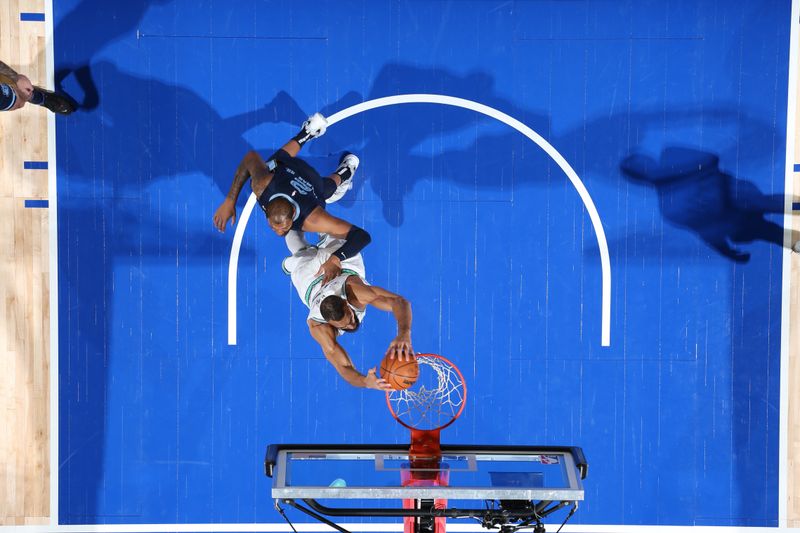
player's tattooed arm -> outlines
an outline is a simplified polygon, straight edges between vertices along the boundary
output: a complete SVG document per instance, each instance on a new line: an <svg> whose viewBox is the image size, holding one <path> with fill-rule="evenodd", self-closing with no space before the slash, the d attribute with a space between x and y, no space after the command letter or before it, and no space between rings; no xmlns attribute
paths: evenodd
<svg viewBox="0 0 800 533"><path fill-rule="evenodd" d="M249 165L247 164L249 155L249 152L240 163L234 175L233 181L226 198L234 202L236 202L243 187L250 178Z"/></svg>
<svg viewBox="0 0 800 533"><path fill-rule="evenodd" d="M348 354L336 340L337 334L336 330L330 325L309 320L308 324L311 335L320 345L326 358L335 368L340 375L350 384L356 387L369 388L379 390L385 390L390 387L385 380L377 377L375 368L370 369L366 375L361 374L354 366Z"/></svg>
<svg viewBox="0 0 800 533"><path fill-rule="evenodd" d="M10 67L1 61L0 62L0 75L7 78L16 83L20 75Z"/></svg>
<svg viewBox="0 0 800 533"><path fill-rule="evenodd" d="M224 232L227 223L230 219L232 226L236 221L236 211L235 206L242 189L248 180L252 180L251 185L254 193L259 197L271 180L271 176L263 159L255 151L250 151L244 156L235 173L232 184L226 197L213 216L213 224L220 232Z"/></svg>

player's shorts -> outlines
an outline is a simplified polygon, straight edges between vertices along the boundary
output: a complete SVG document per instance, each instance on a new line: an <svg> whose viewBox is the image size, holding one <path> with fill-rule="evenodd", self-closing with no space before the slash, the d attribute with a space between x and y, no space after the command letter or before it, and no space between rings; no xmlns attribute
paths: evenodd
<svg viewBox="0 0 800 533"><path fill-rule="evenodd" d="M0 111L6 111L10 109L16 104L17 96L13 88L9 85L4 83L0 83Z"/></svg>
<svg viewBox="0 0 800 533"><path fill-rule="evenodd" d="M308 307L321 286L322 275L316 275L322 264L329 258L332 253L342 246L346 240L328 237L316 246L310 246L285 259L283 263L283 270L291 275L292 282L303 303ZM364 279L366 278L365 267L360 253L341 262L342 274L354 274Z"/></svg>

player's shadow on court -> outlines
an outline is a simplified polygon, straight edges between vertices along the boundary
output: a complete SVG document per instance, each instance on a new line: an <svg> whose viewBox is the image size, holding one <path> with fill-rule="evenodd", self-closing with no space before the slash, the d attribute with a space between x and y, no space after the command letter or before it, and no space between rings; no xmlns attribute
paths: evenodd
<svg viewBox="0 0 800 533"><path fill-rule="evenodd" d="M148 10L153 6L164 5L174 0L127 0L123 2L109 2L105 0L83 0L75 7L60 19L53 33L61 37L70 38L69 47L65 50L74 61L88 62L99 52L109 44L122 36L132 34ZM91 27L91 31L86 30Z"/></svg>
<svg viewBox="0 0 800 533"><path fill-rule="evenodd" d="M95 108L99 101L97 92L91 79L86 77L86 69L94 57L107 46L119 38L131 35L150 7L164 5L174 0L131 0L123 2L108 2L104 0L83 0L60 19L53 32L57 39L69 40L69 47L55 47L56 54L55 59L57 67L54 83L57 90L65 91L62 82L69 74L74 74L79 83L70 94L77 102L79 111L89 111ZM38 64L39 58L32 63ZM44 54L44 47L40 53Z"/></svg>
<svg viewBox="0 0 800 533"><path fill-rule="evenodd" d="M67 127L104 140L102 144L115 152L115 157L99 163L108 166L103 173L106 188L117 196L139 196L144 188L161 180L173 180L177 174L199 173L213 179L219 191L225 194L230 186L232 176L243 154L256 148L245 139L245 134L257 126L267 123L287 123L298 120L303 113L287 93L280 91L268 102L256 109L228 117L222 117L213 106L190 89L125 72L110 62L103 62L57 71L56 78L65 90L84 93L87 99L82 102L82 106L95 111L77 115ZM71 150L70 173L77 179L85 179L96 188L98 172L95 150L77 149L86 142L81 139L69 138L76 148ZM248 195L242 194L240 199L242 204ZM277 147L266 147L267 152ZM81 91L73 90L80 85Z"/></svg>
<svg viewBox="0 0 800 533"><path fill-rule="evenodd" d="M111 63L102 62L68 71L62 79L69 83L82 83L88 97L97 99L91 111L75 115L61 124L60 150L68 156L58 158L59 169L69 178L59 180L59 208L60 272L69 282L61 286L60 308L67 311L60 322L62 368L81 368L80 372L64 372L60 379L60 420L71 420L61 428L60 451L63 457L59 489L63 501L72 503L60 507L61 523L88 523L110 519L97 516L99 488L104 480L103 459L109 451L107 424L111 383L123 383L109 372L109 368L125 368L126 361L107 361L114 345L124 343L131 359L148 362L164 356L166 368L173 364L178 349L153 348L137 334L132 337L119 324L127 321L148 338L176 338L162 329L170 326L169 316L154 320L154 314L136 307L143 305L169 309L165 295L186 289L172 278L153 280L161 268L176 269L176 265L212 265L219 271L226 270L231 232L223 236L213 230L210 220L213 204L221 197L213 183L198 178L197 174L219 177L219 189L227 188L239 157L251 147L241 134L258 121L289 120L279 93L274 106L224 119L192 91L124 73ZM214 164L212 149L229 152L230 159ZM153 439L133 434L132 439L146 447ZM242 260L255 254L247 245L241 249ZM119 309L119 301L127 302L132 309ZM152 91L158 98L140 98ZM148 420L158 420L159 413L153 413Z"/></svg>
<svg viewBox="0 0 800 533"><path fill-rule="evenodd" d="M107 303L113 301L113 268L123 258L176 253L155 240L184 237L184 227L166 227L159 237L144 230L159 211L149 212L130 206L132 200L145 206L156 189L166 199L183 199L194 208L208 209L208 234L195 250L197 262L225 254L214 250L214 241L229 245L230 233L220 236L211 229L210 214L229 185L235 168L244 153L252 148L272 150L276 147L254 147L244 135L261 123L297 124L314 109L302 109L288 94L280 91L260 108L224 119L209 102L190 89L125 72L106 61L67 71L61 79L95 89L94 112L80 114L63 123L62 143L70 143L69 160L59 157L59 165L67 165L71 180L62 192L75 201L60 203L60 229L73 228L72 236L83 250L99 251L63 275L74 281L74 302L68 306L86 327L77 331L86 336L84 361L71 362L88 365L89 382L104 391L108 380L105 362L114 321ZM356 180L356 189L370 186L382 203L384 218L395 227L403 224L405 201L417 199L416 189L425 185L437 200L490 198L510 202L514 188L521 183L547 187L540 169L552 164L539 148L513 130L471 111L428 105L415 105L375 110L342 122L301 154L324 173L323 161L345 148L366 156L361 180ZM591 179L620 180L619 161L630 152L629 139L632 132L663 126L664 110L599 117L563 133L555 134L547 113L526 109L499 95L489 74L479 73L460 75L441 69L425 69L389 63L380 71L367 98L353 92L322 111L327 114L368 99L394 94L428 92L462 97L495 107L526 123L548 140L572 162L583 162L575 167L592 192ZM85 431L90 444L76 441L70 450L78 449L87 462L69 465L87 477L102 467L91 465L92 452L104 446L102 435L106 409L102 395L85 402L85 412L62 412L63 420L83 416L94 424ZM720 120L736 119L733 110L667 111L672 120L689 122L716 114ZM138 231L108 248L111 237L103 233L121 212L127 214L114 222L122 234L126 226ZM179 177L197 173L209 178L189 183ZM750 132L760 131L762 124L743 120ZM346 207L358 195L350 193L340 202ZM82 205L86 196L98 205L88 208ZM62 339L72 334L63 322ZM87 513L94 511L94 503L86 503ZM554 175L553 182L567 177Z"/></svg>
<svg viewBox="0 0 800 533"><path fill-rule="evenodd" d="M543 150L509 126L473 111L432 104L404 104L369 111L336 124L322 140L311 146L305 155L353 150L365 155L364 162L379 162L381 168L371 169L365 164L363 175L354 184L354 194L348 194L339 202L346 207L351 205L362 187L368 186L382 202L384 219L393 226L403 225L404 203L421 195L414 190L426 186L425 199L510 201L518 186L549 186L567 178ZM430 93L459 97L490 106L519 120L539 134L567 159L592 193L591 182L595 180L617 183L620 177L618 162L635 147L630 140L667 129L684 131L704 121L735 129L730 144L719 149L721 155L742 153L741 146L753 146L752 158L762 157L757 147L766 139L774 139L774 128L762 120L726 106L643 110L591 117L573 129L556 131L547 111L523 107L500 95L492 75L482 72L459 74L440 68L423 68L390 62L380 69L366 97L352 91L320 111L326 116L363 101L399 94Z"/></svg>
<svg viewBox="0 0 800 533"><path fill-rule="evenodd" d="M421 196L428 200L441 202L472 200L510 201L515 180L520 173L534 173L537 163L546 163L543 153L515 131L493 119L470 110L435 104L405 104L376 109L345 120L329 129L327 146L320 148L312 146L310 152L325 151L335 153L348 149L364 155L364 174L354 185L355 190L339 202L346 208L357 198L362 187L369 187L382 203L384 219L392 226L402 226L405 215L405 203ZM425 68L389 62L378 72L366 97L353 91L320 111L326 116L363 101L392 95L421 93L449 95L486 104L518 118L539 132L550 132L549 119L541 112L520 108L496 92L492 74L476 71L462 75L440 68ZM522 163L509 156L513 152L524 155ZM420 194L420 186L427 189Z"/></svg>
<svg viewBox="0 0 800 533"><path fill-rule="evenodd" d="M544 186L567 178L538 146L507 126L473 111L432 104L405 105L373 110L337 123L323 138L311 144L300 154L324 175L334 167L336 155L347 149L360 154L365 164L351 191L339 203L349 208L367 185L382 202L384 219L395 227L403 224L405 203L415 197L415 189L424 186L426 200L470 200L511 201L515 188L523 185ZM287 92L279 91L260 107L231 117L222 117L211 104L190 89L127 73L107 61L58 72L57 80L80 86L86 108L96 107L102 94L102 110L74 117L89 124L115 145L129 147L142 153L131 157L133 166L147 169L147 183L171 178L177 174L198 172L212 179L218 191L224 194L230 186L231 176L243 154L254 148L266 156L286 139L273 141L274 146L254 146L245 138L248 132L265 123L298 125L312 110L302 108ZM497 94L492 76L478 72L459 76L444 69L428 69L389 63L378 73L367 98L353 91L321 110L326 116L362 101L395 94L432 93L451 95L486 104L517 118L543 136L571 162L589 188L593 179L618 180L620 172L616 162L627 155L630 134L664 126L665 111L626 113L590 119L581 127L554 134L549 115L521 107ZM723 108L682 109L666 114L677 128L704 118L733 122L737 114ZM144 184L140 173L115 171L119 161L109 160L103 162L115 166L102 175L114 177L108 184L122 194L138 194ZM747 117L735 138L742 140L771 137L767 124ZM96 165L93 155L78 151L70 164L89 167ZM94 172L77 171L77 175L96 176ZM721 147L723 155L737 147ZM240 195L240 208L247 195Z"/></svg>
<svg viewBox="0 0 800 533"><path fill-rule="evenodd" d="M661 153L659 160L640 154L630 155L621 162L620 168L624 176L634 183L652 187L657 191L661 214L668 223L694 233L704 242L721 255L740 264L749 261L750 253L740 249L738 245L759 240L783 247L784 231L782 226L765 218L766 214L781 214L784 209L784 195L764 195L753 182L737 178L720 170L718 155L696 149L679 147L667 147Z"/></svg>
<svg viewBox="0 0 800 533"><path fill-rule="evenodd" d="M154 378L140 370L158 365L168 373L177 365L184 346L175 343L175 335L192 320L175 319L177 313L187 316L202 307L212 302L192 303L192 292L178 275L160 277L159 272L172 271L176 265L209 265L218 272L226 271L228 243L221 242L216 234L184 218L184 207L159 205L151 199L60 197L58 206L60 255L59 275L69 281L59 286L59 330L60 348L59 401L60 496L59 521L67 524L112 522L121 518L98 513L98 497L103 495L105 456L118 452L106 429L112 416L117 424L125 423L111 398L120 393L135 396L144 406L162 402L163 375ZM159 456L163 450L154 448L153 434L169 429L170 409L139 412L140 422L125 426L126 442L122 446L136 446L144 456ZM241 253L242 261L253 260L253 250L243 247ZM109 362L112 352L125 354L117 360ZM180 289L182 304L173 302ZM115 346L123 346L121 352L115 352ZM189 327L203 329L201 323ZM125 509L135 509L135 503Z"/></svg>

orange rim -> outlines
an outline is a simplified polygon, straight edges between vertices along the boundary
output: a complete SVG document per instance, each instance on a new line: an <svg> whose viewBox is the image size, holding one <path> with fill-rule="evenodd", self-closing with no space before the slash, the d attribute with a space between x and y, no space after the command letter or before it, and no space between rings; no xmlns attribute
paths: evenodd
<svg viewBox="0 0 800 533"><path fill-rule="evenodd" d="M447 364L455 371L459 378L463 387L463 399L459 409L448 422L435 428L430 428L426 430L421 430L410 425L401 420L394 410L390 400L390 390L385 393L386 402L390 412L397 422L409 429L423 431L434 431L444 429L453 423L462 413L466 405L468 394L467 386L463 376L458 367L448 359L440 355L429 353L417 353L417 357L437 358L443 361Z"/></svg>

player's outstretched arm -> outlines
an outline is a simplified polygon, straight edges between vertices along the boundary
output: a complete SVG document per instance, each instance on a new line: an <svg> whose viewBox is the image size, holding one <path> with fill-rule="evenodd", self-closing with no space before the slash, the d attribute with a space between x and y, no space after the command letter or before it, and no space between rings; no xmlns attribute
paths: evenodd
<svg viewBox="0 0 800 533"><path fill-rule="evenodd" d="M321 113L315 113L308 118L302 125L299 133L285 144L282 149L292 157L296 157L303 145L310 140L321 136L325 133L327 126L327 120Z"/></svg>
<svg viewBox="0 0 800 533"><path fill-rule="evenodd" d="M6 77L11 81L16 83L20 75L13 69L6 64L0 61L0 76Z"/></svg>
<svg viewBox="0 0 800 533"><path fill-rule="evenodd" d="M381 310L392 312L397 323L397 336L389 345L386 354L391 357L396 357L406 360L413 359L414 353L411 338L412 308L410 302L403 297L380 287L365 284L356 277L350 277L348 282L350 288L358 303L362 305L372 305Z"/></svg>
<svg viewBox="0 0 800 533"><path fill-rule="evenodd" d="M702 239L710 246L724 256L738 263L745 263L749 261L751 256L750 253L739 250L730 245L726 236L717 234L711 231L705 232L700 230L699 234Z"/></svg>
<svg viewBox="0 0 800 533"><path fill-rule="evenodd" d="M213 217L213 224L220 232L224 232L228 221L231 220L231 225L236 223L236 203L243 187L248 180L252 178L251 186L256 196L260 195L267 186L271 178L264 160L254 151L249 151L244 156L237 169L230 189L224 201L220 204Z"/></svg>
<svg viewBox="0 0 800 533"><path fill-rule="evenodd" d="M325 276L323 283L326 283L340 274L341 270L341 262L356 255L371 242L371 237L368 232L343 220L329 214L318 206L309 215L303 225L303 230L309 232L326 233L334 237L345 239L345 243L326 260L317 273Z"/></svg>
<svg viewBox="0 0 800 533"><path fill-rule="evenodd" d="M309 320L308 324L311 335L320 345L326 358L336 369L339 374L350 384L356 387L361 387L379 390L386 390L390 388L389 384L384 380L376 376L375 368L370 369L366 375L361 374L354 366L349 356L336 340L337 334L335 328L327 324L319 323Z"/></svg>

